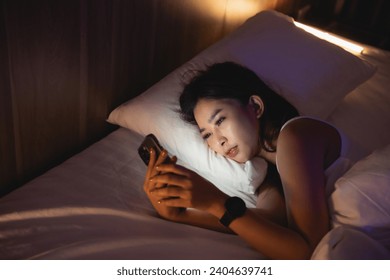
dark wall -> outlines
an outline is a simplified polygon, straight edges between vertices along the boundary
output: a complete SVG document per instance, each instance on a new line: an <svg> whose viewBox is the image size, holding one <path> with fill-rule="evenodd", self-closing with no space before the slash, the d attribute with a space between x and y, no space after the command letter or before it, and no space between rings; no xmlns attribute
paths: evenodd
<svg viewBox="0 0 390 280"><path fill-rule="evenodd" d="M312 24L329 31L349 38L359 42L387 50L390 50L390 1L386 0L331 0L327 1L315 0L307 1L311 8L304 19L307 23Z"/></svg>
<svg viewBox="0 0 390 280"><path fill-rule="evenodd" d="M0 195L8 192L64 160L107 134L115 128L104 121L111 110L125 100L137 95L177 67L211 44L235 29L247 18L264 9L276 7L276 1L241 0L86 0L0 0L0 175ZM242 4L239 13L234 12L237 4Z"/></svg>

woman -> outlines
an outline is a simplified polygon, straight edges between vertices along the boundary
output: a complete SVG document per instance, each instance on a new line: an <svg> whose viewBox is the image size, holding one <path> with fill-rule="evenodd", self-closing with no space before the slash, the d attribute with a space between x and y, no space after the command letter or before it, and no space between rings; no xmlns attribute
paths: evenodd
<svg viewBox="0 0 390 280"><path fill-rule="evenodd" d="M190 170L175 164L175 159L169 164L161 164L167 156L166 151L156 159L155 152L151 150L151 159L148 167L144 188L149 198L159 215L166 219L216 230L235 233L264 255L272 259L308 259L318 243L330 228L328 211L325 192L325 179L324 170L339 157L341 149L341 139L337 130L326 122L304 117L299 117L296 109L262 82L251 70L231 62L216 64L201 72L186 85L180 98L181 112L184 120L197 125L202 136L210 148L221 155L241 163L258 156L262 157L275 167L280 178L281 185L278 192L278 187L273 185L259 190L259 200L255 209L247 209L241 199L229 197L205 179Z"/></svg>

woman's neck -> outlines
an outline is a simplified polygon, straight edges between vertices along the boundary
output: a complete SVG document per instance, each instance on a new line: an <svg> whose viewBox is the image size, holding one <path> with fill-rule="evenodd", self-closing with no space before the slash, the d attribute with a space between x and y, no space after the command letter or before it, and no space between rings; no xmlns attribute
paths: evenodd
<svg viewBox="0 0 390 280"><path fill-rule="evenodd" d="M266 150L262 147L261 147L259 152L258 155L259 156L265 159L265 160L274 164L276 164L276 152L270 152Z"/></svg>
<svg viewBox="0 0 390 280"><path fill-rule="evenodd" d="M276 148L277 140L276 138L272 143L272 147L267 143L263 144L267 146L267 151L260 143L259 148L260 152L259 150L258 156L259 156L265 159L265 160L270 162L274 164L276 163L276 151L272 152L269 151L273 149L271 148L274 147Z"/></svg>

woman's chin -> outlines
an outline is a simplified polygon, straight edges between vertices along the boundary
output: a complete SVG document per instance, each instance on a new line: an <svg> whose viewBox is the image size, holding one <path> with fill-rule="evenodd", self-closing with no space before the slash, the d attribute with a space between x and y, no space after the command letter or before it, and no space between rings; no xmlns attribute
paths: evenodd
<svg viewBox="0 0 390 280"><path fill-rule="evenodd" d="M243 164L250 160L250 158L248 157L236 157L231 159L235 161L238 163Z"/></svg>

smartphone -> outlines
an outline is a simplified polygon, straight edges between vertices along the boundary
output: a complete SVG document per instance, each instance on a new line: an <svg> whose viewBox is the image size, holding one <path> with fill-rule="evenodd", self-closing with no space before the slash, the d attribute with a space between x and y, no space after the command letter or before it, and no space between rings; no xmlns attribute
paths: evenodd
<svg viewBox="0 0 390 280"><path fill-rule="evenodd" d="M156 153L156 159L158 158L163 149L158 140L153 134L148 134L145 138L138 149L138 152L140 156L144 163L148 166L150 159L150 148L153 148ZM168 163L170 162L170 158L168 155L163 163Z"/></svg>

